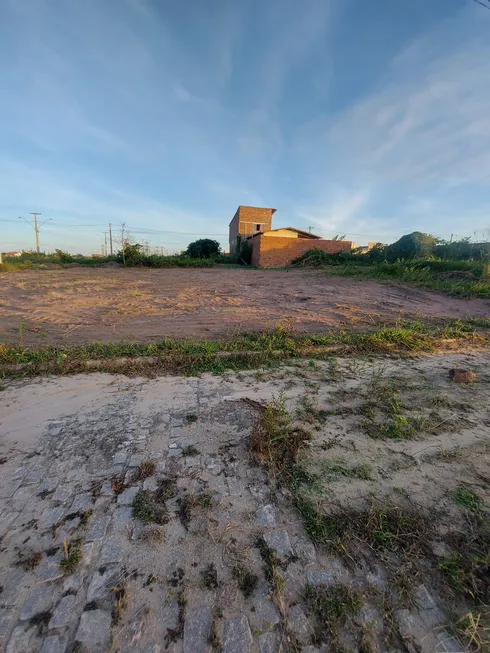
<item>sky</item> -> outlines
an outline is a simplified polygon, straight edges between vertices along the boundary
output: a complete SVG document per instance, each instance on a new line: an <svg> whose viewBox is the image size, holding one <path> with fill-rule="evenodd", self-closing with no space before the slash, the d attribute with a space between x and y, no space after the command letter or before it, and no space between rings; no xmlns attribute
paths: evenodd
<svg viewBox="0 0 490 653"><path fill-rule="evenodd" d="M239 204L277 208L272 227L291 225L329 237L341 234L361 245L371 241L391 242L416 229L443 238L468 236L490 240L490 10L472 0L187 0L182 2L166 0L1 0L0 9L0 251L34 247L34 229L27 223L33 210L41 213L41 249L99 253L109 221L118 236L122 222L135 240L177 252L195 238L210 236L227 246L228 225Z"/></svg>

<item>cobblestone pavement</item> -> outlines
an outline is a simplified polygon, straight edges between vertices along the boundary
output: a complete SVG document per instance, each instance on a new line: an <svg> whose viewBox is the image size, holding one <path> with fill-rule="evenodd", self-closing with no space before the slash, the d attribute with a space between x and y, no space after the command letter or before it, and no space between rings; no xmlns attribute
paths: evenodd
<svg viewBox="0 0 490 653"><path fill-rule="evenodd" d="M294 385L284 373L259 382L253 373L218 377L138 379L100 375L15 383L3 392L0 413L1 452L0 505L1 568L0 619L1 650L11 653L46 653L118 651L199 653L219 649L225 653L293 651L327 651L316 641L302 595L304 585L365 582L382 586L382 572L349 569L339 560L316 549L306 535L285 494L273 495L264 470L251 465L247 446L255 411L246 399L267 400L281 391L293 406L305 384ZM410 641L422 642L421 650L455 650L452 638L439 626L445 618L423 584L418 588L418 608L397 615ZM281 597L273 592L259 543L265 542L280 564L283 587ZM360 616L382 630L382 618L367 601ZM133 514L135 497L141 499L139 517Z"/></svg>

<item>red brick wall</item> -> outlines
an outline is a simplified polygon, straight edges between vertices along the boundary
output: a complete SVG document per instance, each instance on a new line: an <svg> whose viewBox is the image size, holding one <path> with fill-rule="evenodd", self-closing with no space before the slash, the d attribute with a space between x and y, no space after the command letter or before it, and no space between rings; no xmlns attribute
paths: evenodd
<svg viewBox="0 0 490 653"><path fill-rule="evenodd" d="M239 206L236 213L229 226L229 236L230 250L233 254L235 250L237 236L240 235L243 237L251 235L256 232L255 226L258 224L264 225L262 231L270 230L272 225L272 216L275 210L270 208L251 207L247 206Z"/></svg>
<svg viewBox="0 0 490 653"><path fill-rule="evenodd" d="M263 235L255 237L251 242L253 243L252 259L251 263L255 266L264 268L275 267L284 267L288 265L307 251L316 249L332 254L342 251L351 251L351 241L341 241L310 239L303 238L293 239Z"/></svg>

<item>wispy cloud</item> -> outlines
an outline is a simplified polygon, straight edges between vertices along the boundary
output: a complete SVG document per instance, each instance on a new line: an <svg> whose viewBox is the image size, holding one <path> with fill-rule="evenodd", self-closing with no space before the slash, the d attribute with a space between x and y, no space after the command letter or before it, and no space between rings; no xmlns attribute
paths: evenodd
<svg viewBox="0 0 490 653"><path fill-rule="evenodd" d="M418 39L395 59L385 78L376 91L347 107L335 117L322 116L302 126L296 133L295 150L303 163L306 157L315 162L327 180L320 193L324 215L333 216L347 215L356 231L368 215L380 218L389 217L399 230L410 228L405 219L412 215L418 219L417 227L447 232L449 218L451 228L458 226L464 205L468 206L468 192L485 188L490 180L490 79L486 73L486 63L490 57L489 24L482 27L471 8L451 20L443 21L436 30ZM337 189L347 186L352 189L350 198L338 204ZM485 215L482 211L477 221L482 228ZM453 34L456 29L459 37L455 43ZM399 202L393 206L391 200L396 197ZM460 35L463 24L465 36Z"/></svg>

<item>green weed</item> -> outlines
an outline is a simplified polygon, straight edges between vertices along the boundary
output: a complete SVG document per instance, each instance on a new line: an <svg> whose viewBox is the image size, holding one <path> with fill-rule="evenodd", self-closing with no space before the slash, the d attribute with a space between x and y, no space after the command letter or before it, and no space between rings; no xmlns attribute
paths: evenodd
<svg viewBox="0 0 490 653"><path fill-rule="evenodd" d="M482 519L481 514L467 513L464 529L460 532L451 533L447 536L446 540L451 549L451 553L440 560L438 566L450 588L465 595L480 605L490 605L490 525L487 519Z"/></svg>
<svg viewBox="0 0 490 653"><path fill-rule="evenodd" d="M77 539L70 542L68 538L64 538L63 543L64 557L59 563L62 570L65 575L70 575L75 571L82 558L81 540Z"/></svg>
<svg viewBox="0 0 490 653"><path fill-rule="evenodd" d="M345 585L332 585L306 586L304 593L306 604L315 619L315 631L319 641L330 641L334 646L338 644L339 632L341 628L352 622L359 612L363 604L363 598L360 591Z"/></svg>
<svg viewBox="0 0 490 653"><path fill-rule="evenodd" d="M292 472L295 466L298 453L312 437L301 429L293 428L291 418L286 408L284 399L279 397L261 407L255 421L250 441L250 449L255 459L272 473L279 477Z"/></svg>
<svg viewBox="0 0 490 653"><path fill-rule="evenodd" d="M150 491L146 490L140 490L133 500L132 507L133 516L145 523L151 523L164 524L168 522L168 515L165 504L156 500Z"/></svg>
<svg viewBox="0 0 490 653"><path fill-rule="evenodd" d="M210 590L217 589L219 585L218 580L216 566L211 562L201 573L201 583L203 587Z"/></svg>
<svg viewBox="0 0 490 653"><path fill-rule="evenodd" d="M453 496L454 503L460 507L477 513L480 512L483 506L483 502L481 498L475 493L464 486L459 484Z"/></svg>
<svg viewBox="0 0 490 653"><path fill-rule="evenodd" d="M232 568L232 575L237 581L239 588L242 592L245 597L246 598L250 597L254 591L257 585L258 581L258 577L242 565L238 565Z"/></svg>

